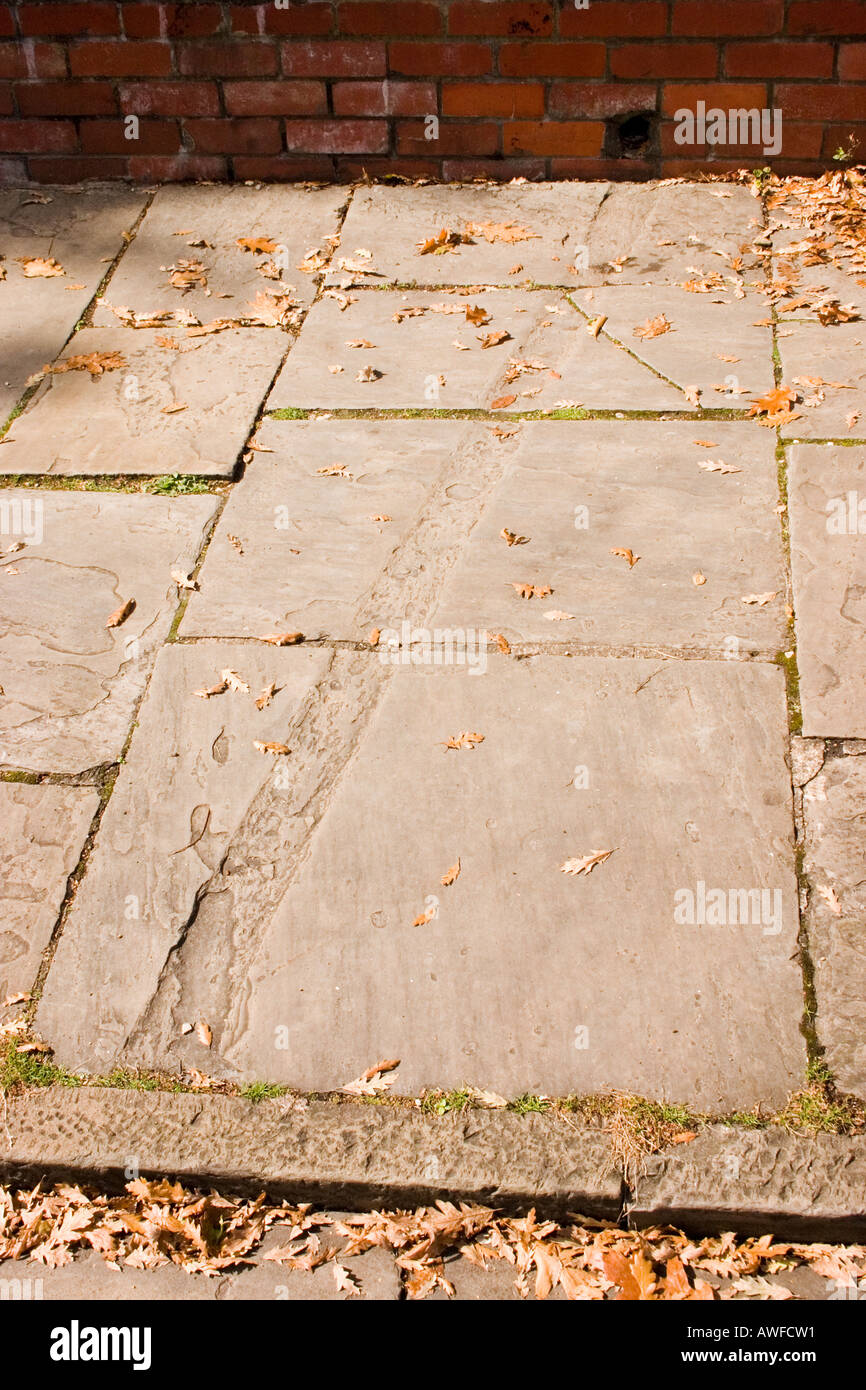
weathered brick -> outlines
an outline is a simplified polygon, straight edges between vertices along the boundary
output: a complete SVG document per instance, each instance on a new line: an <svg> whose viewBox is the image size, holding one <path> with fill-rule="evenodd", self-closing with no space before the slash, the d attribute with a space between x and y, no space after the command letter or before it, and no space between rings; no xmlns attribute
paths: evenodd
<svg viewBox="0 0 866 1390"><path fill-rule="evenodd" d="M548 110L551 117L562 118L604 119L633 112L655 110L657 89L655 84L605 83L580 83L556 82L551 85L548 100Z"/></svg>
<svg viewBox="0 0 866 1390"><path fill-rule="evenodd" d="M365 35L385 37L397 37L407 33L423 36L434 36L442 33L442 15L439 6L426 0L350 0L339 5L337 11L337 31L345 35Z"/></svg>
<svg viewBox="0 0 866 1390"><path fill-rule="evenodd" d="M441 176L441 161L407 157L389 156L385 157L379 156L337 156L334 161L336 179L341 182L355 182L360 179L373 178L383 178L395 175L410 179L422 178L435 178Z"/></svg>
<svg viewBox="0 0 866 1390"><path fill-rule="evenodd" d="M7 82L0 82L0 116L12 116L14 112L13 91L11 83Z"/></svg>
<svg viewBox="0 0 866 1390"><path fill-rule="evenodd" d="M449 156L475 155L486 156L498 154L500 150L500 126L494 122L441 123L436 140L426 140L424 124L420 122L399 122L397 126L397 149L400 154L443 158Z"/></svg>
<svg viewBox="0 0 866 1390"><path fill-rule="evenodd" d="M325 155L283 155L255 156L240 155L233 158L233 170L236 178L243 179L286 182L305 180L317 180L328 181L334 177L334 163L332 157Z"/></svg>
<svg viewBox="0 0 866 1390"><path fill-rule="evenodd" d="M620 39L663 36L667 31L668 9L667 0L604 0L604 3L591 3L585 11L566 5L562 6L559 19L559 34L561 38L577 38L608 37Z"/></svg>
<svg viewBox="0 0 866 1390"><path fill-rule="evenodd" d="M47 42L31 38L25 38L20 41L18 48L28 76L33 79L60 80L68 76L66 45Z"/></svg>
<svg viewBox="0 0 866 1390"><path fill-rule="evenodd" d="M441 177L447 181L467 181L482 178L505 181L515 178L525 178L529 180L538 180L544 178L546 171L544 158L508 159L463 158L442 160Z"/></svg>
<svg viewBox="0 0 866 1390"><path fill-rule="evenodd" d="M791 0L786 27L788 35L802 34L808 37L819 35L866 35L866 3L862 0Z"/></svg>
<svg viewBox="0 0 866 1390"><path fill-rule="evenodd" d="M755 36L777 34L783 32L784 8L783 0L674 0L672 15L671 34L676 35L720 38L729 35L744 35Z"/></svg>
<svg viewBox="0 0 866 1390"><path fill-rule="evenodd" d="M329 120L290 120L286 122L286 148L289 152L320 153L383 153L388 150L389 138L388 124L384 121L370 120L333 119Z"/></svg>
<svg viewBox="0 0 866 1390"><path fill-rule="evenodd" d="M545 92L541 83L522 82L518 83L498 82L465 83L444 83L442 95L442 112L443 116L494 117L511 119L543 117L545 104Z"/></svg>
<svg viewBox="0 0 866 1390"><path fill-rule="evenodd" d="M546 3L542 0L497 0L496 4L484 0L453 0L448 9L448 33L457 36L546 36L553 32L555 11L553 3Z"/></svg>
<svg viewBox="0 0 866 1390"><path fill-rule="evenodd" d="M107 82L94 81L86 82L70 82L48 83L19 83L17 89L18 108L22 116L107 116L118 113L118 105L113 86Z"/></svg>
<svg viewBox="0 0 866 1390"><path fill-rule="evenodd" d="M181 39L213 36L221 30L223 22L222 8L219 4L201 3L168 4L161 6L164 17L166 35L172 39Z"/></svg>
<svg viewBox="0 0 866 1390"><path fill-rule="evenodd" d="M266 40L244 40L240 42L229 40L186 41L177 45L177 58L179 72L184 75L242 77L275 76L277 71L277 47L273 42Z"/></svg>
<svg viewBox="0 0 866 1390"><path fill-rule="evenodd" d="M744 108L764 108L767 104L767 87L760 84L732 84L728 83L698 84L684 84L667 83L664 89L662 101L663 114L672 114L681 109L696 110L698 101L704 101L707 109L718 108L725 110Z"/></svg>
<svg viewBox="0 0 866 1390"><path fill-rule="evenodd" d="M749 77L762 78L785 77L831 77L833 72L834 48L830 43L809 43L768 42L764 43L735 43L726 45L724 57L725 72L728 77Z"/></svg>
<svg viewBox="0 0 866 1390"><path fill-rule="evenodd" d="M626 45L610 52L610 74L615 77L646 78L680 77L686 78L714 77L718 69L718 48L710 43L650 43L638 45Z"/></svg>
<svg viewBox="0 0 866 1390"><path fill-rule="evenodd" d="M162 117L181 116L206 116L218 114L220 110L218 89L215 83L203 81L186 80L150 83L126 82L119 84L119 98L123 113Z"/></svg>
<svg viewBox="0 0 866 1390"><path fill-rule="evenodd" d="M110 3L101 3L97 0L88 0L88 3L40 3L18 4L17 9L21 35L30 36L94 36L119 34L120 30L117 5Z"/></svg>
<svg viewBox="0 0 866 1390"><path fill-rule="evenodd" d="M179 130L177 122L140 120L137 139L126 139L124 121L119 118L113 121L97 119L80 122L80 138L82 152L86 154L112 154L130 156L137 154L174 154L181 148Z"/></svg>
<svg viewBox="0 0 866 1390"><path fill-rule="evenodd" d="M131 156L128 162L130 177L137 180L158 182L203 180L224 181L229 176L225 157L191 154L185 151L174 156L150 155Z"/></svg>
<svg viewBox="0 0 866 1390"><path fill-rule="evenodd" d="M121 157L103 156L60 155L43 157L31 156L28 161L30 177L37 182L49 184L58 183L77 183L93 180L124 178L130 176L129 161Z"/></svg>
<svg viewBox="0 0 866 1390"><path fill-rule="evenodd" d="M255 16L257 11L261 18L262 32L284 35L327 36L334 32L334 6L327 3L316 3L312 1L303 5L292 4L286 9L277 9L273 3L255 6L235 5L231 7L232 26L235 30L249 22L250 15Z"/></svg>
<svg viewBox="0 0 866 1390"><path fill-rule="evenodd" d="M504 76L528 76L535 75L563 77L568 76L600 77L604 75L606 62L606 49L603 43L544 43L529 42L502 44L499 53L499 71Z"/></svg>
<svg viewBox="0 0 866 1390"><path fill-rule="evenodd" d="M167 43L144 41L95 41L74 42L69 55L70 69L73 76L155 76L168 76L172 70L171 48Z"/></svg>
<svg viewBox="0 0 866 1390"><path fill-rule="evenodd" d="M841 149L848 153L852 136L853 138L854 161L859 163L863 163L863 153L866 149L866 120L859 123L851 121L844 124L817 124L815 128L823 133L821 153L825 158L830 159Z"/></svg>
<svg viewBox="0 0 866 1390"><path fill-rule="evenodd" d="M804 84L780 84L775 87L774 104L782 109L785 118L794 119L840 121L862 120L864 113L864 93L861 86L815 85Z"/></svg>
<svg viewBox="0 0 866 1390"><path fill-rule="evenodd" d="M0 119L0 149L9 154L28 153L40 154L72 152L78 149L77 129L72 121L23 119Z"/></svg>
<svg viewBox="0 0 866 1390"><path fill-rule="evenodd" d="M839 48L838 73L840 79L854 81L866 81L866 43L847 44Z"/></svg>
<svg viewBox="0 0 866 1390"><path fill-rule="evenodd" d="M452 77L484 76L492 70L492 52L489 45L478 43L441 43L400 41L390 43L388 47L388 66L391 73L436 79L445 73Z"/></svg>
<svg viewBox="0 0 866 1390"><path fill-rule="evenodd" d="M231 115L239 116L310 115L327 114L328 109L325 82L313 80L281 80L277 81L231 81L222 83L226 110Z"/></svg>
<svg viewBox="0 0 866 1390"><path fill-rule="evenodd" d="M332 85L332 98L334 114L340 116L383 116L387 115L410 116L433 114L437 113L437 95L435 83L429 82L419 82L387 80L383 82L368 81L350 82L337 82Z"/></svg>
<svg viewBox="0 0 866 1390"><path fill-rule="evenodd" d="M272 117L254 117L250 118L191 119L184 121L184 129L198 153L216 155L247 154L277 154L283 149L280 122Z"/></svg>
<svg viewBox="0 0 866 1390"><path fill-rule="evenodd" d="M28 70L23 48L15 43L0 43L0 78L22 78L28 76Z"/></svg>
<svg viewBox="0 0 866 1390"><path fill-rule="evenodd" d="M384 43L373 41L298 41L285 41L281 47L283 73L295 76L309 76L336 79L343 77L367 77L384 76L386 71L386 51Z"/></svg>
<svg viewBox="0 0 866 1390"><path fill-rule="evenodd" d="M506 154L525 154L571 156L592 156L600 153L604 134L604 125L598 122L586 121L570 121L522 122L506 124L503 131L503 149Z"/></svg>

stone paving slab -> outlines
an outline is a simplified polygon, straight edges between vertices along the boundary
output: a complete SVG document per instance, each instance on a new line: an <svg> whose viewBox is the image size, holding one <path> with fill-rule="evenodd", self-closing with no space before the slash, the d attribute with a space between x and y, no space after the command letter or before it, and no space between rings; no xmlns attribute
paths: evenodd
<svg viewBox="0 0 866 1390"><path fill-rule="evenodd" d="M866 438L866 324L856 321L827 328L813 322L796 322L778 330L777 338L784 384L792 384L797 377L822 378L824 385L806 391L806 401L816 401L813 405L801 403L793 407L800 417L784 428L785 436L809 438Z"/></svg>
<svg viewBox="0 0 866 1390"><path fill-rule="evenodd" d="M145 195L125 188L65 189L48 187L40 190L0 189L0 316L3 326L0 354L0 425L4 421L24 391L28 378L57 356L123 245L123 233L133 226L146 201ZM46 278L27 276L16 258L55 260L66 273Z"/></svg>
<svg viewBox="0 0 866 1390"><path fill-rule="evenodd" d="M437 285L454 284L520 284L575 285L588 282L587 241L591 224L610 189L608 183L528 184L517 189L507 186L435 186L415 188L376 186L356 189L343 225L340 245L326 277L329 284L355 279L361 283ZM444 253L421 254L419 246L445 229L472 237L471 244L461 244ZM366 258L358 252L372 252L367 264L377 274L362 276L340 265L341 258L364 266ZM488 231L468 232L473 224Z"/></svg>
<svg viewBox="0 0 866 1390"><path fill-rule="evenodd" d="M369 188L356 190L343 226L340 249L327 275L329 284L352 278L353 272L339 266L340 256L356 262L358 249L373 253L368 265L379 275L358 277L388 284L507 284L527 281L550 285L583 285L677 281L691 278L696 268L701 273L731 274L731 262L760 232L760 205L742 188L712 189L704 185L566 183L494 187ZM463 244L444 254L420 254L418 245L446 230L463 233L472 224L490 224L491 243L482 232L473 234L473 245ZM532 239L508 243L508 224L533 234ZM761 262L754 254L746 254L743 267L758 274Z"/></svg>
<svg viewBox="0 0 866 1390"><path fill-rule="evenodd" d="M817 1002L816 1027L826 1061L840 1089L866 1099L866 938L863 921L866 916L866 757L830 758L803 790L806 831L805 867L810 883L807 922L810 951L814 967Z"/></svg>
<svg viewBox="0 0 866 1390"><path fill-rule="evenodd" d="M100 799L92 789L71 786L0 783L0 859L3 887L0 891L0 1018L3 1000L12 994L30 991L35 983L43 951L51 937L66 890L68 876L75 868Z"/></svg>
<svg viewBox="0 0 866 1390"><path fill-rule="evenodd" d="M224 858L239 820L263 781L291 771L291 760L255 750L254 741L282 743L293 712L327 668L327 654L258 644L199 643L170 645L161 651L131 746L100 828L86 878L80 888L41 1001L39 1025L77 1065L108 1066L145 1007L195 897ZM214 687L224 669L232 671L251 688L198 699L194 692ZM267 708L258 710L254 700L274 681L278 688ZM73 999L69 993L71 979L76 981Z"/></svg>
<svg viewBox="0 0 866 1390"><path fill-rule="evenodd" d="M27 540L22 551L5 555L0 571L0 766L39 771L76 772L118 758L158 649L167 636L179 596L171 571L190 573L218 502L211 496L168 498L108 493L10 489L0 492L0 511L5 541ZM121 625L108 630L107 620L130 598L137 606Z"/></svg>
<svg viewBox="0 0 866 1390"><path fill-rule="evenodd" d="M866 448L822 445L799 445L787 449L792 571L798 645L798 657L804 736L866 737L866 701L863 682L866 665Z"/></svg>
<svg viewBox="0 0 866 1390"><path fill-rule="evenodd" d="M593 409L693 410L684 395L603 337L593 338L585 321L556 290L528 292L485 290L472 296L415 291L407 293L359 291L347 307L327 296L314 305L268 399L268 409L326 407L349 409L490 409L496 399L506 401L501 413L554 408L563 402ZM510 359L540 363L545 370L524 370L512 384L506 380ZM466 311L478 306L487 311L491 322L478 326L466 320ZM484 349L480 340L504 330L511 338ZM427 311L395 323L394 315L418 307ZM368 367L381 374L377 379L357 379ZM347 347L351 341L371 341L371 349Z"/></svg>
<svg viewBox="0 0 866 1390"><path fill-rule="evenodd" d="M189 474L231 476L285 350L285 336L275 329L235 329L216 335L186 339L182 328L175 334L125 328L82 330L71 339L60 363L79 355L119 353L124 366L94 376L87 370L69 370L51 374L12 429L0 455L0 463L7 474L124 475Z"/></svg>
<svg viewBox="0 0 866 1390"><path fill-rule="evenodd" d="M511 641L574 641L613 645L654 644L711 650L717 655L775 654L787 640L786 585L779 518L774 439L769 431L742 423L714 422L698 429L692 423L628 421L523 422L518 435L500 445L509 465L448 577L431 622L437 628L467 628L501 632ZM523 599L512 586L520 581L553 588L550 597ZM724 462L742 471L726 474L702 469L705 462ZM640 557L634 566L610 552L619 546ZM502 538L503 529L527 538L527 543L508 545ZM382 614L380 626L399 627L401 615ZM760 605L742 600L769 593L776 597ZM550 621L548 613L572 615ZM713 448L696 444L697 435Z"/></svg>
<svg viewBox="0 0 866 1390"><path fill-rule="evenodd" d="M482 678L430 668L398 669L345 778L331 789L323 822L276 913L237 919L226 897L218 938L190 931L167 976L159 974L207 870L227 849L224 831L243 810L258 772L243 739L232 762L231 798L214 814L213 738L252 698L232 695L200 707L188 695L229 653L243 675L255 647L201 643L169 650L160 660L130 755L52 967L36 1022L66 1064L104 1067L114 1061L281 1081L307 1089L338 1088L380 1056L401 1057L397 1091L474 1083L504 1094L590 1092L612 1085L710 1110L782 1103L802 1073L801 1002L783 675L776 667L735 663L497 658ZM166 857L213 823L220 838L188 868L165 869ZM151 917L134 925L136 953L131 955L121 912L128 894L139 895ZM606 848L616 852L589 876L566 876L559 865ZM702 896L721 888L728 925L700 926ZM748 906L728 894L768 889L750 924L731 924ZM485 734L475 749L445 750L442 742L465 729ZM202 1019L214 1030L212 1048L182 1029ZM448 888L440 878L460 859L460 877ZM267 863L267 840L243 848ZM163 1007L143 1009L158 983ZM336 680L345 653L332 659L330 680ZM308 654L289 651L285 670Z"/></svg>
<svg viewBox="0 0 866 1390"><path fill-rule="evenodd" d="M774 384L771 327L757 325L770 317L765 301L752 295L745 298L690 292L676 286L654 284L650 287L622 285L598 288L575 296L575 301L589 316L608 315L602 331L655 371L684 390L697 387L701 393L701 405L708 409L724 408L741 410L748 408L750 398L770 390ZM672 327L656 337L642 337L636 332L663 313ZM724 361L723 357L735 357L735 362Z"/></svg>
<svg viewBox="0 0 866 1390"><path fill-rule="evenodd" d="M331 637L366 641L372 622L362 628L362 618L376 616L365 606L379 576L421 514L440 475L447 492L449 459L460 449L484 450L489 429L477 423L441 420L277 421L266 418L256 437L260 450L231 494L207 554L200 577L200 591L192 595L181 626L182 636L256 637L271 631L303 631L308 638ZM319 475L319 468L344 465L348 476ZM465 482L453 485L465 493ZM228 539L236 536L240 549Z"/></svg>
<svg viewBox="0 0 866 1390"><path fill-rule="evenodd" d="M133 243L111 281L105 295L106 303L96 309L94 323L104 326L118 322L110 306L127 308L138 315L179 311L197 316L203 323L219 318L239 319L250 316L249 304L259 292L278 293L280 283L292 286L297 300L308 305L315 293L314 277L296 268L310 250L330 252L324 238L337 233L340 207L346 202L346 190L338 187L323 188L220 186L170 186L159 188ZM266 238L285 249L280 282L263 276L257 268L273 258L273 253L259 254L238 247L238 238ZM202 262L208 286L179 290L170 283L171 268L182 260Z"/></svg>

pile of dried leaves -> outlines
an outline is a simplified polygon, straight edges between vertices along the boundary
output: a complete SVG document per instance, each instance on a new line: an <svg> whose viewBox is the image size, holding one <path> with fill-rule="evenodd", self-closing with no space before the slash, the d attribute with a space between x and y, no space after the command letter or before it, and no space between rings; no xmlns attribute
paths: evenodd
<svg viewBox="0 0 866 1390"><path fill-rule="evenodd" d="M866 1272L866 1247L781 1242L769 1235L741 1240L731 1233L694 1240L672 1226L633 1231L582 1216L564 1224L537 1219L534 1209L521 1218L504 1217L485 1206L444 1201L413 1211L380 1211L340 1217L314 1211L310 1205L270 1204L263 1194L252 1200L186 1190L179 1183L138 1179L126 1185L125 1195L115 1197L63 1183L29 1190L0 1188L0 1259L27 1259L53 1268L67 1264L80 1252L95 1251L113 1268L153 1269L173 1263L189 1272L213 1276L248 1265L269 1229L284 1228L285 1239L261 1258L294 1270L310 1272L331 1263L337 1287L351 1297L361 1292L355 1277L341 1262L377 1247L393 1255L408 1297L419 1300L439 1288L450 1296L456 1291L447 1274L448 1261L461 1257L484 1271L503 1262L513 1273L517 1293L544 1299L556 1289L572 1300L713 1300L744 1296L765 1299L792 1298L783 1274L801 1264L841 1287L855 1287Z"/></svg>

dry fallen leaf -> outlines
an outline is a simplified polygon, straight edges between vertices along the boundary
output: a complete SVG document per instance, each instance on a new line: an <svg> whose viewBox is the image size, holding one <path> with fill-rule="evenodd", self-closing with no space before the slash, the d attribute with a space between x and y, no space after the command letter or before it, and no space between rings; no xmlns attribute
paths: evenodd
<svg viewBox="0 0 866 1390"><path fill-rule="evenodd" d="M835 888L831 886L827 886L817 885L816 891L825 901L835 916L840 916L842 912L842 907Z"/></svg>
<svg viewBox="0 0 866 1390"><path fill-rule="evenodd" d="M576 615L560 610L547 610L542 616L549 621L561 621L574 619Z"/></svg>
<svg viewBox="0 0 866 1390"><path fill-rule="evenodd" d="M276 682L272 681L268 686L264 688L255 702L256 708L261 710L269 706L277 690Z"/></svg>
<svg viewBox="0 0 866 1390"><path fill-rule="evenodd" d="M474 746L484 741L485 736L481 733L464 731L456 735L451 736L441 745L446 749L460 749L467 748L474 749Z"/></svg>
<svg viewBox="0 0 866 1390"><path fill-rule="evenodd" d="M495 634L495 641L500 652L506 655L511 654L511 646L504 634L498 633L500 634Z"/></svg>
<svg viewBox="0 0 866 1390"><path fill-rule="evenodd" d="M545 585L540 586L525 582L517 582L511 581L511 587L514 588L520 598L526 599L550 596L554 591L551 586Z"/></svg>
<svg viewBox="0 0 866 1390"><path fill-rule="evenodd" d="M453 251L460 244L472 244L471 237L444 227L437 235L416 244L420 255L431 254L442 254Z"/></svg>
<svg viewBox="0 0 866 1390"><path fill-rule="evenodd" d="M250 693L250 687L236 672L229 668L220 671L220 677L226 684L230 690L239 693Z"/></svg>
<svg viewBox="0 0 866 1390"><path fill-rule="evenodd" d="M120 352L95 352L88 354L78 354L58 362L43 369L45 373L58 374L78 370L87 370L94 379L106 372L121 369L127 366L126 361Z"/></svg>
<svg viewBox="0 0 866 1390"><path fill-rule="evenodd" d="M453 884L459 876L461 871L461 862L459 856L457 861L447 869L440 879L442 886L449 886Z"/></svg>
<svg viewBox="0 0 866 1390"><path fill-rule="evenodd" d="M361 1297L360 1286L347 1269L341 1263L335 1262L332 1265L332 1271L336 1285L337 1291L344 1291L351 1297Z"/></svg>
<svg viewBox="0 0 866 1390"><path fill-rule="evenodd" d="M768 593L746 595L741 597L741 600L744 604L756 606L763 606L775 599L777 595L777 591L767 592Z"/></svg>
<svg viewBox="0 0 866 1390"><path fill-rule="evenodd" d="M612 856L615 850L599 850L581 858L571 858L565 861L560 867L560 871L573 875L589 875L596 866L603 863Z"/></svg>
<svg viewBox="0 0 866 1390"><path fill-rule="evenodd" d="M223 693L228 689L228 684L225 680L221 680L212 686L200 689L193 692L197 697L208 699Z"/></svg>
<svg viewBox="0 0 866 1390"><path fill-rule="evenodd" d="M481 223L467 223L467 232L472 236L482 237L489 243L513 244L531 239L539 239L539 234L533 234L525 227L513 221L497 223L488 221Z"/></svg>
<svg viewBox="0 0 866 1390"><path fill-rule="evenodd" d="M190 575L184 575L181 570L172 570L170 577L180 589L193 591L198 590L199 586L197 581Z"/></svg>
<svg viewBox="0 0 866 1390"><path fill-rule="evenodd" d="M278 250L278 244L267 237L241 237L236 239L236 244L244 251L258 255L265 254L271 255Z"/></svg>
<svg viewBox="0 0 866 1390"><path fill-rule="evenodd" d="M373 382L381 378L383 374L380 370L368 364L360 370L354 379L358 382Z"/></svg>
<svg viewBox="0 0 866 1390"><path fill-rule="evenodd" d="M412 927L422 926L433 920L436 914L436 910L434 906L419 914L415 918L412 923Z"/></svg>
<svg viewBox="0 0 866 1390"><path fill-rule="evenodd" d="M211 1027L202 1019L196 1026L195 1031L201 1042L207 1047L211 1046L213 1037Z"/></svg>
<svg viewBox="0 0 866 1390"><path fill-rule="evenodd" d="M726 463L721 460L700 460L697 465L704 471L726 474L738 473L742 471L738 466L731 465Z"/></svg>
<svg viewBox="0 0 866 1390"><path fill-rule="evenodd" d="M503 527L499 534L500 538L505 540L509 546L526 544L529 540L529 538L510 531L507 527Z"/></svg>
<svg viewBox="0 0 866 1390"><path fill-rule="evenodd" d="M607 314L600 314L587 325L587 330L596 340L608 319Z"/></svg>
<svg viewBox="0 0 866 1390"><path fill-rule="evenodd" d="M287 755L291 752L289 747L283 743L272 741L259 741L257 740L253 742L253 747L258 751L264 754L269 754L274 756Z"/></svg>
<svg viewBox="0 0 866 1390"><path fill-rule="evenodd" d="M515 394L509 394L498 398L491 402L491 410L497 410L504 409L513 404L517 398Z"/></svg>
<svg viewBox="0 0 866 1390"><path fill-rule="evenodd" d="M283 633L277 633L265 634L259 639L271 645L279 647L298 644L304 640L304 634L300 632L287 632Z"/></svg>
<svg viewBox="0 0 866 1390"><path fill-rule="evenodd" d="M376 647L379 642L381 634L381 629L375 626L370 632L368 636L368 642L371 647Z"/></svg>
<svg viewBox="0 0 866 1390"><path fill-rule="evenodd" d="M624 558L628 563L630 569L634 567L641 557L633 553L630 549L623 547L615 547L610 550L610 554L617 557Z"/></svg>
<svg viewBox="0 0 866 1390"><path fill-rule="evenodd" d="M28 278L52 278L66 275L64 268L54 258L28 257L16 257L16 263L21 265L24 276Z"/></svg>
<svg viewBox="0 0 866 1390"><path fill-rule="evenodd" d="M106 629L116 628L122 624L130 615L134 610L136 606L136 602L134 598L130 598L120 605L108 618L105 625Z"/></svg>
<svg viewBox="0 0 866 1390"><path fill-rule="evenodd" d="M343 1086L341 1090L346 1093L360 1095L374 1095L385 1090L394 1083L395 1078L388 1078L385 1074L396 1069L400 1064L400 1059L386 1059L367 1069L359 1077Z"/></svg>
<svg viewBox="0 0 866 1390"><path fill-rule="evenodd" d="M672 325L663 312L649 319L634 329L634 335L642 339L651 339L664 334L672 330Z"/></svg>
<svg viewBox="0 0 866 1390"><path fill-rule="evenodd" d="M695 586L702 586L706 584L706 576L700 571L695 571L692 576L692 581Z"/></svg>

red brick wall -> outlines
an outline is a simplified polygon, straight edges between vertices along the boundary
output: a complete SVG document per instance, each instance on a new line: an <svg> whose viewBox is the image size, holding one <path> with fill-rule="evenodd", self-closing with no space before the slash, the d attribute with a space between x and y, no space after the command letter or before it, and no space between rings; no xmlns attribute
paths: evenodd
<svg viewBox="0 0 866 1390"><path fill-rule="evenodd" d="M282 9L275 3L156 3L151 0L24 0L0 5L0 178L72 181L88 178L338 179L395 174L442 177L637 177L766 164L783 172L816 172L833 165L833 153L853 135L855 162L866 162L866 0L591 0L584 10L570 0L293 0ZM674 112L700 101L709 106L779 108L784 115L781 154L767 159L759 148L687 148L674 141ZM617 123L637 112L649 117L649 144L623 158L617 151ZM137 139L126 139L124 116L138 116ZM434 139L426 117L439 119Z"/></svg>

